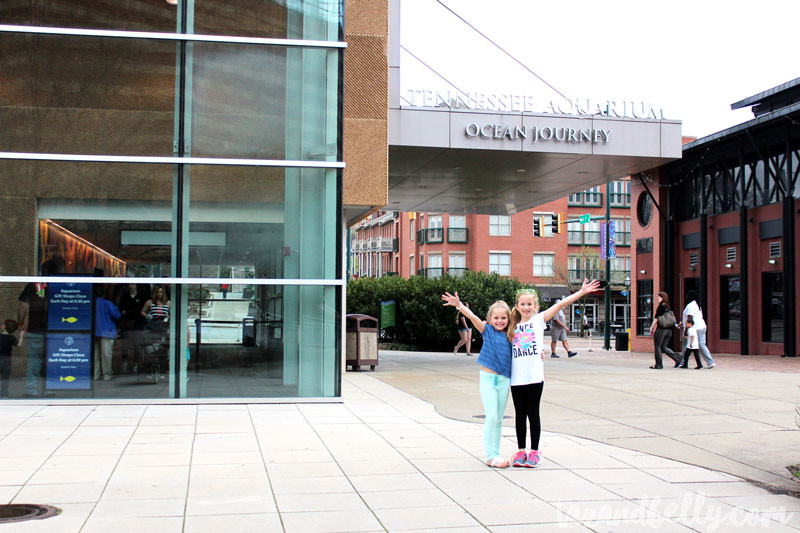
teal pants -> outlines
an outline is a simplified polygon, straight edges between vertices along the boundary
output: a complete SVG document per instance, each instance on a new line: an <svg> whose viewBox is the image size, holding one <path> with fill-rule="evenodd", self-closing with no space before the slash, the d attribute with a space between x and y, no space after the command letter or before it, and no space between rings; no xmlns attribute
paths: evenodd
<svg viewBox="0 0 800 533"><path fill-rule="evenodd" d="M508 398L510 387L510 379L501 375L490 373L480 370L480 391L485 413L484 438L486 461L499 457L503 417Z"/></svg>

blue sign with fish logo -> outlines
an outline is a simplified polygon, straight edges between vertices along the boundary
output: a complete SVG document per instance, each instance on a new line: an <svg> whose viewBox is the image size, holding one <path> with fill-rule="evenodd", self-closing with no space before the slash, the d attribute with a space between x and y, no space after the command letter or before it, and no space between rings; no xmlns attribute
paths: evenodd
<svg viewBox="0 0 800 533"><path fill-rule="evenodd" d="M91 389L91 349L92 337L90 333L47 333L46 387L48 390L59 389Z"/></svg>
<svg viewBox="0 0 800 533"><path fill-rule="evenodd" d="M48 289L48 331L92 331L92 285L88 283L51 283Z"/></svg>

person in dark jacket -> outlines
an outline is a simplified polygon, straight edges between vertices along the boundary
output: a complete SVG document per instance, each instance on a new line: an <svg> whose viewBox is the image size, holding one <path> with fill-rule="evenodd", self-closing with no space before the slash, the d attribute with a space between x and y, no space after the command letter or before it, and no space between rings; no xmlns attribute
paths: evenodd
<svg viewBox="0 0 800 533"><path fill-rule="evenodd" d="M682 357L669 347L669 343L672 338L672 327L665 328L660 325L658 318L670 311L668 295L662 291L657 294L656 306L657 304L656 312L650 328L650 334L654 335L655 363L650 369L663 369L662 352L666 354L675 362L675 366L679 365Z"/></svg>

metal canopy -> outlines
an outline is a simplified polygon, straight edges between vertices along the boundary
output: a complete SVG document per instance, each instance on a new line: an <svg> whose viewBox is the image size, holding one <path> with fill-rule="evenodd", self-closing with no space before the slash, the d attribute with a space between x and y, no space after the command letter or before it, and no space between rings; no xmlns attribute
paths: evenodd
<svg viewBox="0 0 800 533"><path fill-rule="evenodd" d="M483 112L448 109L401 109L390 109L389 134L389 209L406 211L493 214L513 214L591 187L659 166L681 157L681 129L678 121L559 115Z"/></svg>

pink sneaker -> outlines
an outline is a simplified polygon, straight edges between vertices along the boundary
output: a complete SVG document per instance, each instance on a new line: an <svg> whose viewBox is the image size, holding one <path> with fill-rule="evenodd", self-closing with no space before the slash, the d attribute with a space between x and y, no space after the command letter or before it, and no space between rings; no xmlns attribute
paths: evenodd
<svg viewBox="0 0 800 533"><path fill-rule="evenodd" d="M512 465L515 467L522 467L526 466L527 456L525 452L519 451L512 457Z"/></svg>
<svg viewBox="0 0 800 533"><path fill-rule="evenodd" d="M540 461L540 454L538 450L529 452L527 459L524 464L525 467L530 468L538 468Z"/></svg>

